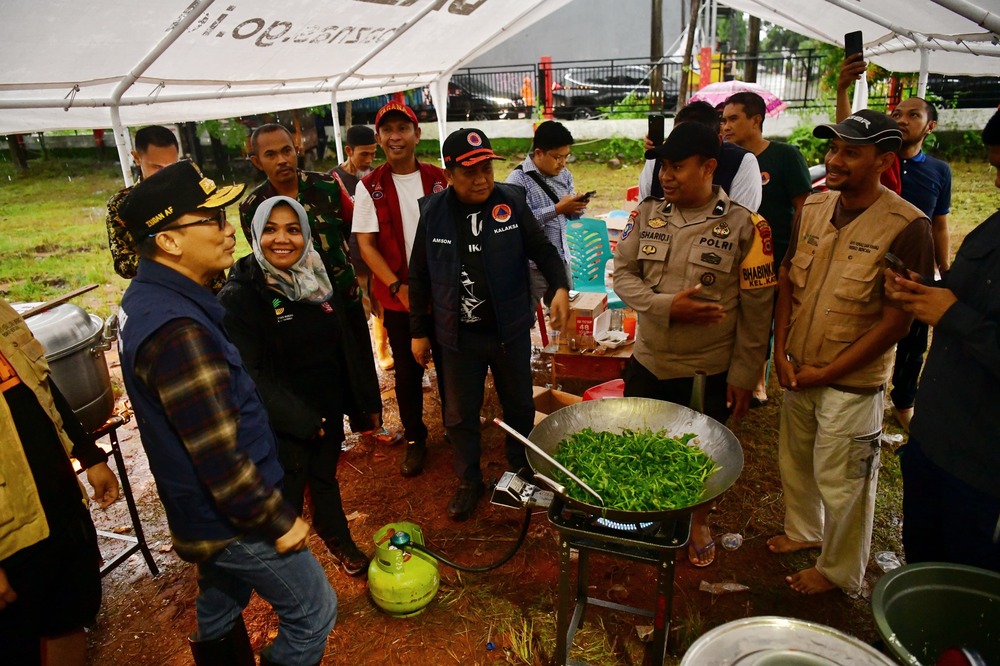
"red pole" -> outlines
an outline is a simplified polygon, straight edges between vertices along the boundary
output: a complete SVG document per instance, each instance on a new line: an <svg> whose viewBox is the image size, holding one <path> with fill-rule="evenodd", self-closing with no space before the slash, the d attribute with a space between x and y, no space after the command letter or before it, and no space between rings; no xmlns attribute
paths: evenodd
<svg viewBox="0 0 1000 666"><path fill-rule="evenodd" d="M551 120L554 118L553 111L552 79L552 61L550 56L542 56L540 60L540 67L541 79L544 95L544 108L543 117L547 120Z"/></svg>

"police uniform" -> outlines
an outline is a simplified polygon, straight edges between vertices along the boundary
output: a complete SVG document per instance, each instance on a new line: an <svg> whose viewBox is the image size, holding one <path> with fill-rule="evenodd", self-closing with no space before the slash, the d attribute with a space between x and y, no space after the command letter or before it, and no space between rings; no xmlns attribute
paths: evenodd
<svg viewBox="0 0 1000 666"><path fill-rule="evenodd" d="M659 380L693 377L698 372L721 376L724 382L751 391L756 383L768 344L773 298L777 277L774 271L770 229L763 217L732 201L720 187L713 186L713 198L703 208L683 209L660 199L647 198L634 210L614 253L614 289L624 302L639 314L640 324L632 359ZM669 320L674 295L700 284L702 288L694 297L722 305L727 316L720 322L708 326Z"/></svg>

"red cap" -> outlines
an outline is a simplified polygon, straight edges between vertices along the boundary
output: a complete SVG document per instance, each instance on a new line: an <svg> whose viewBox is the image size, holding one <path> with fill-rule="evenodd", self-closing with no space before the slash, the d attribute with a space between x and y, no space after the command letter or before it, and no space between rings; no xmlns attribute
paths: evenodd
<svg viewBox="0 0 1000 666"><path fill-rule="evenodd" d="M414 111L407 105L397 102L389 102L382 107L377 113L375 117L375 131L377 132L382 119L387 114L393 112L402 113L413 123L415 127L419 126L418 120Z"/></svg>

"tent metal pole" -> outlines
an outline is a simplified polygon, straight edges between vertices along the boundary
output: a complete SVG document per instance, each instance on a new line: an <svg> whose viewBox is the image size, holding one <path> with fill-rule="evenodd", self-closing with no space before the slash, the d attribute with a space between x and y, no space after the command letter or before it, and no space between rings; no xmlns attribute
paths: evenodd
<svg viewBox="0 0 1000 666"><path fill-rule="evenodd" d="M343 141L340 127L340 123L337 94L336 89L331 92L331 114L333 122L335 145L337 156L338 164L344 163Z"/></svg>
<svg viewBox="0 0 1000 666"><path fill-rule="evenodd" d="M337 90L342 82L351 76L420 21L441 4L441 0L430 0L427 4L406 21L394 32L390 38L382 42L366 54L333 81L333 91Z"/></svg>
<svg viewBox="0 0 1000 666"><path fill-rule="evenodd" d="M110 109L111 120L124 183L126 187L131 187L133 182L130 164L131 156L131 144L128 130L121 122L119 107L115 106Z"/></svg>
<svg viewBox="0 0 1000 666"><path fill-rule="evenodd" d="M215 0L199 0L190 7L187 15L182 18L171 31L166 34L130 71L116 86L111 96L111 117L116 139L123 176L126 186L132 185L129 164L129 155L122 142L123 134L128 131L122 126L119 110L119 104L123 95L142 75L187 29Z"/></svg>
<svg viewBox="0 0 1000 666"><path fill-rule="evenodd" d="M925 97L928 82L929 64L929 50L925 48L920 48L920 67L918 81L917 96L923 98Z"/></svg>
<svg viewBox="0 0 1000 666"><path fill-rule="evenodd" d="M454 70L443 75L432 83L430 87L431 89L432 99L437 115L437 124L439 136L439 153L440 165L444 167L443 150L443 144L447 134L448 85Z"/></svg>
<svg viewBox="0 0 1000 666"><path fill-rule="evenodd" d="M952 11L974 22L978 25L1000 36L1000 14L992 12L966 0L931 0L936 4Z"/></svg>
<svg viewBox="0 0 1000 666"><path fill-rule="evenodd" d="M919 46L927 41L926 37L921 33L916 32L894 23L871 11L861 8L855 0L826 0L826 2L880 25L898 35L906 37L912 40Z"/></svg>

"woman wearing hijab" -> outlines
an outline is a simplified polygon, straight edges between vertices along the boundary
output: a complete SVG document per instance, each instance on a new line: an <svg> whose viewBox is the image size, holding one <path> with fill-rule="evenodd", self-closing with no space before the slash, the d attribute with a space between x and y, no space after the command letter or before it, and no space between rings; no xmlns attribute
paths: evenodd
<svg viewBox="0 0 1000 666"><path fill-rule="evenodd" d="M301 513L306 485L311 491L314 527L346 574L358 576L366 572L369 559L353 542L343 508L336 471L344 435L343 420L344 414L370 412L356 405L349 368L353 336L348 320L350 311L331 282L323 256L314 245L306 212L296 200L281 195L262 202L251 223L252 252L235 263L219 299L226 309L224 325L257 385L278 437L278 456L286 472L282 494Z"/></svg>

